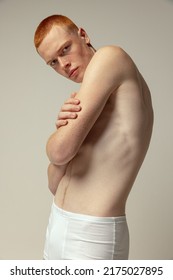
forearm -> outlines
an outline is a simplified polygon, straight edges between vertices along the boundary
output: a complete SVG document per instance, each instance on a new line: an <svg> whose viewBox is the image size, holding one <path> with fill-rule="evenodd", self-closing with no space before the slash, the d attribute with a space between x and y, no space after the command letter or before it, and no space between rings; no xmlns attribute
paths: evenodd
<svg viewBox="0 0 173 280"><path fill-rule="evenodd" d="M68 124L70 123L68 122L72 120L74 121L77 117L78 119L78 113L81 111L80 100L76 98L76 92L73 92L70 97L65 102L61 108L61 110L58 115L57 121L56 122L56 126L57 130L52 134L48 140L46 147L47 155L51 163L59 166L67 164L71 160L73 156L71 157L68 156L68 160L66 161L62 160L62 159L67 152L69 155L69 151L71 146L71 142L69 138L68 139L68 146L67 144L65 148L64 145L64 139L62 138L61 129ZM60 136L59 134L60 131Z"/></svg>
<svg viewBox="0 0 173 280"><path fill-rule="evenodd" d="M47 174L48 172L48 184L49 188L53 195L55 195L56 192L58 187L59 183L64 175L67 167L67 164L65 165L58 166L51 163L50 163L48 167Z"/></svg>

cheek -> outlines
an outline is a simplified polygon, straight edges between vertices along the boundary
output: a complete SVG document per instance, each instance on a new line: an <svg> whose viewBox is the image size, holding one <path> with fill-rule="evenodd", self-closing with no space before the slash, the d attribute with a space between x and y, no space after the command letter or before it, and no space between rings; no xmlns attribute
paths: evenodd
<svg viewBox="0 0 173 280"><path fill-rule="evenodd" d="M85 53L82 49L78 49L78 50L74 56L74 60L75 59L79 61L83 61L85 57Z"/></svg>

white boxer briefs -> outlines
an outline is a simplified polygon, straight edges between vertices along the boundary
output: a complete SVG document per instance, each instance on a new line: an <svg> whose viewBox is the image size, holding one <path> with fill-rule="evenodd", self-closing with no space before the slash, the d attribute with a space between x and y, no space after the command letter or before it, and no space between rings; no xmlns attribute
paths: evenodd
<svg viewBox="0 0 173 280"><path fill-rule="evenodd" d="M117 217L98 217L68 212L57 207L53 201L53 203L46 234L46 239L44 251L44 259L47 260L114 260L127 260L129 251L129 235L127 223L125 216Z"/></svg>

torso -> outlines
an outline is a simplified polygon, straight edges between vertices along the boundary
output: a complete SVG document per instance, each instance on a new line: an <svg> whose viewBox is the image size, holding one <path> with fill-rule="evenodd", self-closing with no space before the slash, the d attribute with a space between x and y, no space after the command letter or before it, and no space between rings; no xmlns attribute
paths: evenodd
<svg viewBox="0 0 173 280"><path fill-rule="evenodd" d="M55 197L55 203L61 208L67 211L89 215L100 216L120 216L125 214L125 207L127 198L146 154L150 141L152 131L153 119L153 114L150 93L148 88L144 80L137 70L137 74L133 79L126 81L115 91L111 95L104 109L83 143L76 156L69 163L65 174L62 179L58 187Z"/></svg>

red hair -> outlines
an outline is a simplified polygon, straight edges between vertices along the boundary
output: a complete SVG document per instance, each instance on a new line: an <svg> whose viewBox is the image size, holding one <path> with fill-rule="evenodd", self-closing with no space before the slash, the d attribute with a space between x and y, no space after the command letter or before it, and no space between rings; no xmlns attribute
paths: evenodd
<svg viewBox="0 0 173 280"><path fill-rule="evenodd" d="M34 39L34 44L37 50L38 48L45 37L50 31L53 26L58 26L65 27L67 31L73 32L78 31L78 27L67 17L62 15L53 15L44 19L38 26L35 32Z"/></svg>

